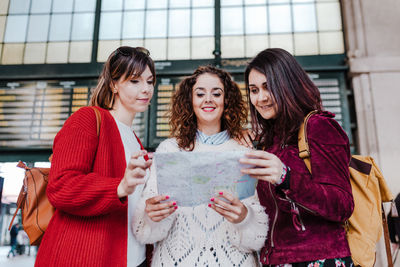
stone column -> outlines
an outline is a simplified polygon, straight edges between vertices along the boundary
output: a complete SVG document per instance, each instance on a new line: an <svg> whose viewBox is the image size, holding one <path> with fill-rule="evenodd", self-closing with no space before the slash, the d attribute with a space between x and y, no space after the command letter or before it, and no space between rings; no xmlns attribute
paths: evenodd
<svg viewBox="0 0 400 267"><path fill-rule="evenodd" d="M400 0L386 0L382 1L370 0L342 0L342 10L346 43L346 49L349 60L350 70L349 74L354 93L358 132L357 136L360 153L373 156L379 165L394 195L400 193L400 174L399 170L400 162L400 15ZM375 266L387 266L385 248L382 239L377 248L377 258Z"/></svg>

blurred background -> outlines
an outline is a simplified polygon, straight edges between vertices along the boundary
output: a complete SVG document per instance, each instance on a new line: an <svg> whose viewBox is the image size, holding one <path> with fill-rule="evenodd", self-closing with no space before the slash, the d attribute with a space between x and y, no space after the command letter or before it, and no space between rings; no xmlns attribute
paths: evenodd
<svg viewBox="0 0 400 267"><path fill-rule="evenodd" d="M0 0L0 192L1 196L0 245L8 246L10 238L7 228L16 207L15 202L22 184L24 172L16 167L17 160L22 160L30 166L49 166L48 160L54 137L65 121L74 111L87 104L100 71L109 54L121 45L143 46L150 50L151 56L156 62L157 82L150 110L137 115L132 127L150 152L169 134L168 119L165 114L170 101L171 93L184 76L190 74L198 65L211 64L229 70L245 94L243 71L249 59L265 48L279 47L291 52L306 70L320 90L325 108L336 114L336 118L348 134L353 153L369 154L376 159L394 195L400 193L400 185L397 166L400 161L400 120L398 115L400 94L400 0L374 1L370 0L144 0ZM385 266L384 246L379 244L376 266ZM22 266L33 266L35 251L30 254ZM0 264L6 256L8 248L0 251Z"/></svg>

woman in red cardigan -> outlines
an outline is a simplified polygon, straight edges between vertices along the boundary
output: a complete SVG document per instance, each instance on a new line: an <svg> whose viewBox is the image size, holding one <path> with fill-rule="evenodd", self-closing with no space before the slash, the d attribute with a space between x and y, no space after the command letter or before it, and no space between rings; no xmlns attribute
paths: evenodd
<svg viewBox="0 0 400 267"><path fill-rule="evenodd" d="M155 68L147 50L139 47L134 48L125 46L117 49L111 54L105 64L97 85L89 103L99 110L101 115L100 133L98 137L96 117L93 108L85 107L78 110L68 119L54 140L52 161L47 192L49 200L56 209L55 213L46 231L39 249L35 266L66 266L70 267L111 266L145 266L145 247L136 242L128 225L128 215L134 207L137 198L140 194L151 163L141 145L131 128L136 113L146 111L153 94L155 79Z"/></svg>

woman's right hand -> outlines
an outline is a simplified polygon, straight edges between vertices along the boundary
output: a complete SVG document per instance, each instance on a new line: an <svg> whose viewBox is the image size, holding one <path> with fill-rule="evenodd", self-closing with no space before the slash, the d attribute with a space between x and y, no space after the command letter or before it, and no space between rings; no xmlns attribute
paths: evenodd
<svg viewBox="0 0 400 267"><path fill-rule="evenodd" d="M164 219L174 212L178 207L176 206L176 202L172 201L160 203L163 201L169 199L169 197L167 196L160 195L148 199L146 200L146 204L145 211L150 219L155 222L158 222Z"/></svg>
<svg viewBox="0 0 400 267"><path fill-rule="evenodd" d="M137 185L145 183L146 170L151 166L152 160L145 161L139 157L146 155L148 151L142 150L133 154L128 164L123 178L120 183L118 187L117 192L119 198L125 197L133 193Z"/></svg>
<svg viewBox="0 0 400 267"><path fill-rule="evenodd" d="M282 175L283 169L283 164L281 160L274 154L259 150L246 151L245 155L246 157L239 160L240 163L250 165L249 168L240 169L243 174L247 174L254 178L272 183L272 184L276 184L279 180Z"/></svg>

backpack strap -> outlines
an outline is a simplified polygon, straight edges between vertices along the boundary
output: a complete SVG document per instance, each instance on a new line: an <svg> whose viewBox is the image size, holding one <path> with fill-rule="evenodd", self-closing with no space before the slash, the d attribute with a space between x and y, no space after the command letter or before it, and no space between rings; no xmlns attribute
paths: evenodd
<svg viewBox="0 0 400 267"><path fill-rule="evenodd" d="M9 226L9 232L11 228L16 216L17 216L18 212L21 208L21 207L25 202L27 193L26 192L26 187L25 189L26 182L24 182L24 184L21 189L17 202L17 207L16 211L15 211ZM100 112L96 107L92 106L91 107L94 111L96 116L97 132L97 136L99 136L100 132L101 120L101 116ZM30 170L30 169L26 164L21 161L20 160L16 166L25 169L25 171ZM52 158L52 153L49 158L49 162L51 162ZM24 181L28 178L25 176ZM141 144L139 140L140 146Z"/></svg>
<svg viewBox="0 0 400 267"><path fill-rule="evenodd" d="M382 215L382 221L384 237L386 253L388 265L388 267L393 267L393 262L392 258L390 241L388 225L386 216L384 208L383 203L381 203Z"/></svg>
<svg viewBox="0 0 400 267"><path fill-rule="evenodd" d="M92 106L91 107L94 111L96 116L97 128L97 136L99 136L100 132L101 120L101 116L100 112L96 107Z"/></svg>
<svg viewBox="0 0 400 267"><path fill-rule="evenodd" d="M90 107L94 110L96 116L97 132L97 133L98 138L100 133L101 119L101 115L99 110L93 106ZM53 154L51 154L48 159L50 163L52 160Z"/></svg>
<svg viewBox="0 0 400 267"><path fill-rule="evenodd" d="M299 156L303 160L307 167L307 168L311 174L311 172L310 152L309 148L307 136L307 124L310 117L318 112L317 110L314 110L308 113L300 127L298 134L298 138Z"/></svg>

